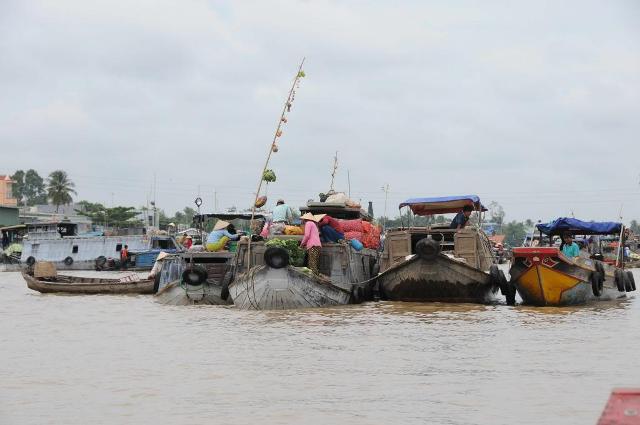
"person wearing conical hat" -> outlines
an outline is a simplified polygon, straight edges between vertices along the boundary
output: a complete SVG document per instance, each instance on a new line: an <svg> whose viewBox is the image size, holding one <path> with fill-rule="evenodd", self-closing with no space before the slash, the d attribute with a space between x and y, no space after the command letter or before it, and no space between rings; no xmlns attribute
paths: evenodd
<svg viewBox="0 0 640 425"><path fill-rule="evenodd" d="M307 251L308 257L308 264L313 273L319 274L319 261L321 249L321 243L317 224L320 220L319 216L315 216L309 212L301 216L301 219L304 223L304 235L300 245Z"/></svg>
<svg viewBox="0 0 640 425"><path fill-rule="evenodd" d="M215 225L213 231L209 235L207 239L206 246L207 251L214 252L222 251L230 240L236 241L240 238L240 234L233 234L228 231L228 228L230 224L229 222L222 220L218 220Z"/></svg>

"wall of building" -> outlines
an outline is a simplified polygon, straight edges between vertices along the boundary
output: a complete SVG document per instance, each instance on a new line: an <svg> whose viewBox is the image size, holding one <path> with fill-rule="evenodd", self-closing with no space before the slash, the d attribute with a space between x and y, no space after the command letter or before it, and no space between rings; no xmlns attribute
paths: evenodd
<svg viewBox="0 0 640 425"><path fill-rule="evenodd" d="M12 207L0 206L0 227L11 226L19 224L19 209L16 207Z"/></svg>
<svg viewBox="0 0 640 425"><path fill-rule="evenodd" d="M6 206L13 207L17 206L17 200L13 197L11 188L12 188L13 181L7 176L0 176L0 206Z"/></svg>

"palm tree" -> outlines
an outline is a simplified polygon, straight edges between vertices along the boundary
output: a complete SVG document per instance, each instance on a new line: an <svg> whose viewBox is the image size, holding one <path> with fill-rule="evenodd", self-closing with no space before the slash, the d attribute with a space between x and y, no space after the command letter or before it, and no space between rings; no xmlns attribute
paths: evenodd
<svg viewBox="0 0 640 425"><path fill-rule="evenodd" d="M59 209L59 205L65 205L70 204L73 200L71 194L78 194L74 189L75 185L68 177L67 172L60 170L56 170L49 175L47 183L47 196L56 207L56 214Z"/></svg>

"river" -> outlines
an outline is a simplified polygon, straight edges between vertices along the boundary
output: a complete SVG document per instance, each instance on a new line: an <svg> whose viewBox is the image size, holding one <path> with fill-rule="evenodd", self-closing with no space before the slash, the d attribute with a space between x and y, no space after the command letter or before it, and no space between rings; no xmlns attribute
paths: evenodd
<svg viewBox="0 0 640 425"><path fill-rule="evenodd" d="M0 273L0 424L342 424L595 424L614 386L640 386L640 300L636 296L626 300L572 308L546 308L444 304L376 303L319 310L276 312L246 312L227 307L171 307L158 304L150 296L75 296L43 295L29 290L18 273Z"/></svg>

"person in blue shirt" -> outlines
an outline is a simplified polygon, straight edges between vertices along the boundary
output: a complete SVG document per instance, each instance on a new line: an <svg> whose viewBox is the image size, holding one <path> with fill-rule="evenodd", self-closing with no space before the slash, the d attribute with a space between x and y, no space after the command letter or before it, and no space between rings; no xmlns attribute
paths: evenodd
<svg viewBox="0 0 640 425"><path fill-rule="evenodd" d="M239 239L241 235L239 234L233 234L228 231L228 227L230 226L230 223L223 220L218 220L215 225L213 231L209 235L207 239L206 247L207 251L215 252L224 250L227 243L231 240L235 241Z"/></svg>
<svg viewBox="0 0 640 425"><path fill-rule="evenodd" d="M578 257L579 255L580 249L577 243L574 242L571 234L564 234L563 237L563 241L560 248L564 255L570 258Z"/></svg>
<svg viewBox="0 0 640 425"><path fill-rule="evenodd" d="M272 224L270 228L270 235L279 235L284 234L285 226L291 224L294 218L294 214L290 206L287 205L283 199L279 199L276 206L272 212Z"/></svg>
<svg viewBox="0 0 640 425"><path fill-rule="evenodd" d="M470 216L473 211L473 206L467 205L463 207L462 211L457 214L452 221L450 225L451 229L459 230L464 228L469 220Z"/></svg>

